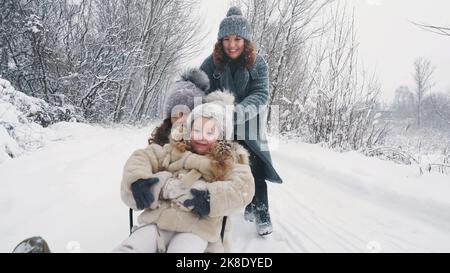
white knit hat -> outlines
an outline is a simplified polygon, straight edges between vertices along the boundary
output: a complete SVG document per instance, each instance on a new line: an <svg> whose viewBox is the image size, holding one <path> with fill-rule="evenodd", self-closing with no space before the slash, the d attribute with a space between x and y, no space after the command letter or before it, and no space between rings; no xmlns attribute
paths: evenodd
<svg viewBox="0 0 450 273"><path fill-rule="evenodd" d="M220 132L219 137L221 139L231 140L233 136L233 126L234 104L235 98L233 94L227 91L216 91L207 95L205 98L206 103L205 103L194 108L190 114L187 119L187 127L190 132L193 123L197 118L202 117L214 120Z"/></svg>

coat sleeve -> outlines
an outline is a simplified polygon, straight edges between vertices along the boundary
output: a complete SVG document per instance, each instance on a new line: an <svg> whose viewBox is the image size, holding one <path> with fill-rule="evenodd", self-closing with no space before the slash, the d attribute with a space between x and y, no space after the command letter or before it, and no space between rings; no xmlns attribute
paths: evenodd
<svg viewBox="0 0 450 273"><path fill-rule="evenodd" d="M263 58L258 54L253 71L251 73L252 77L249 83L249 90L248 94L240 103L236 105L235 110L235 123L239 125L244 124L245 122L254 118L266 107L268 101L269 87L269 83L268 68L267 64Z"/></svg>
<svg viewBox="0 0 450 273"><path fill-rule="evenodd" d="M203 63L201 64L200 69L206 73L210 81L210 87L208 91L207 89L207 93L208 93L216 88L213 85L214 81L213 76L214 70L215 72L215 67L214 63L212 59L212 55L205 59Z"/></svg>
<svg viewBox="0 0 450 273"><path fill-rule="evenodd" d="M136 204L131 191L131 185L135 182L140 179L147 179L153 177L156 172L160 171L160 159L164 157L164 151L162 147L155 144L151 144L147 148L138 150L133 153L126 162L123 171L123 175L121 185L121 198L124 203L132 209L137 210Z"/></svg>
<svg viewBox="0 0 450 273"><path fill-rule="evenodd" d="M245 164L235 164L225 176L226 180L207 183L207 189L210 195L210 217L217 217L229 215L234 212L243 209L252 201L255 190L254 179L249 165Z"/></svg>

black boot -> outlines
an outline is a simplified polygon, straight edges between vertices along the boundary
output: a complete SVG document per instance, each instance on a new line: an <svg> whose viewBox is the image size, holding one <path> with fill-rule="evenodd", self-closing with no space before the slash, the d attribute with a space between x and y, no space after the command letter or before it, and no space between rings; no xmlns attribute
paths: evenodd
<svg viewBox="0 0 450 273"><path fill-rule="evenodd" d="M273 229L269 211L267 206L264 204L257 204L256 208L254 213L256 222L256 228L259 236L265 236L271 234L273 231Z"/></svg>
<svg viewBox="0 0 450 273"><path fill-rule="evenodd" d="M255 178L255 184L256 188L254 202L254 213L256 225L257 233L261 236L265 236L271 234L273 231L269 209L268 198L267 184L264 178Z"/></svg>
<svg viewBox="0 0 450 273"><path fill-rule="evenodd" d="M273 231L272 225L269 212L268 201L267 183L265 179L266 178L265 171L265 165L259 158L256 154L250 150L250 164L255 183L255 194L253 199L251 203L246 207L244 215L245 220L252 222L255 222L257 232L259 236L265 236L272 233ZM248 149L244 141L243 145Z"/></svg>
<svg viewBox="0 0 450 273"><path fill-rule="evenodd" d="M22 241L22 242L17 245L13 251L13 253L51 253L47 243L43 238L39 237L32 237Z"/></svg>

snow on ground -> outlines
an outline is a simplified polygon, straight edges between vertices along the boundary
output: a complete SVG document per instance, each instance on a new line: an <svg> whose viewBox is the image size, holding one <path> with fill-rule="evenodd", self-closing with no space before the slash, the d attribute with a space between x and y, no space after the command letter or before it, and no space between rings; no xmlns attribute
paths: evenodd
<svg viewBox="0 0 450 273"><path fill-rule="evenodd" d="M406 120L404 121L398 121L393 124L391 131L386 138L385 146L390 147L397 148L410 155L423 166L430 164L447 164L450 160L450 127L437 129L432 127L418 128L410 123L415 121Z"/></svg>
<svg viewBox="0 0 450 273"><path fill-rule="evenodd" d="M355 152L337 153L319 146L289 141L282 143L273 153L273 159L285 182L281 185L269 184L269 196L275 233L266 238L259 238L252 223L244 222L242 211L232 216L234 247L235 252L450 252L450 177L436 173L420 176L418 166L405 166L364 156ZM16 244L26 237L40 235L47 239L53 252L108 252L128 236L128 210L120 199L119 190L122 168L127 158L135 149L145 147L147 137L151 131L151 126L139 129L126 127L106 128L77 123L58 123L49 127L59 139L38 150L0 164L0 214L2 218L0 225L0 252L10 252Z"/></svg>

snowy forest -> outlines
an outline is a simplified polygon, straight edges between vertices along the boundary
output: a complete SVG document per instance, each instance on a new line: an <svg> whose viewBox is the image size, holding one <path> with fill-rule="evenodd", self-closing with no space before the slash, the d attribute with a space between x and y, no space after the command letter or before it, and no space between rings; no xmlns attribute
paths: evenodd
<svg viewBox="0 0 450 273"><path fill-rule="evenodd" d="M12 182L20 172L21 160L34 162L33 155L50 148L46 156L58 158L61 154L53 146L75 141L67 154L77 154L76 145L82 144L99 153L87 154L73 161L63 156L64 167L54 166L44 154L35 158L56 168L68 169L72 163L80 178L88 179L90 170L98 177L103 175L83 161L94 161L96 156L105 161L106 173L113 165L118 171L106 177L110 180L120 180L120 172L125 158L136 148L142 147L154 126L160 123L166 91L186 68L188 63L203 50L199 45L207 36L203 30L205 22L198 14L202 0L0 0L0 171L1 205L7 213L17 212L13 197L18 195ZM288 158L297 163L284 172L286 183L296 179L295 166L311 167L307 155L291 157L289 150L325 156L313 156L317 162L331 158L343 162L336 165L336 173L348 168L353 170L349 175L353 187L386 187L382 190L373 190L373 195L390 190L401 195L408 190L408 186L389 183L408 177L423 182L436 181L435 191L419 189L430 187L414 185L410 200L424 198L439 205L435 212L431 206L423 209L444 225L441 238L433 237L427 244L416 246L406 244L398 248L386 238L363 241L362 247L344 247L344 243L328 244L315 248L313 243L295 240L300 246L291 248L283 243L283 236L275 237L277 251L366 251L366 244L379 239L388 251L450 251L438 242L445 239L450 243L450 218L440 215L450 203L442 196L450 191L450 88L436 89L436 72L441 68L425 57L417 56L410 63L409 82L400 81L391 101L383 100L381 94L384 90L374 67L365 65L359 52L358 26L355 22L355 9L345 1L331 0L231 0L230 5L240 7L251 25L257 53L264 57L269 69L269 91L267 124L270 137L281 141L280 152L274 151L274 165L287 165ZM416 30L450 40L449 26L409 22ZM237 251L271 250L260 241L247 248L247 241L237 244ZM46 181L58 179L56 174L48 177L35 171L27 174L44 180L54 191L61 186ZM355 177L367 166L367 176L377 177L378 171L389 170L376 182ZM69 183L64 192L76 191L76 174L62 176ZM67 240L57 235L53 240L61 243L58 250L65 251ZM116 159L103 155L98 147L115 151ZM282 201L284 191L276 189L272 203ZM82 206L95 203L94 197L81 197ZM19 239L10 232L7 243L9 247ZM83 234L73 240L85 242L89 236ZM98 251L95 246L83 243L88 251ZM110 211L105 217L113 218L121 213ZM119 200L115 192L105 200ZM5 230L12 225L2 223L0 230ZM100 238L108 246L114 246L105 238ZM237 224L245 229L240 217ZM326 179L332 179L332 169ZM308 231L317 232L311 225ZM303 191L299 184L295 190Z"/></svg>
<svg viewBox="0 0 450 273"><path fill-rule="evenodd" d="M137 1L3 1L1 13L0 75L19 91L29 96L41 99L55 110L28 114L44 128L53 123L75 119L82 122L108 124L115 123L142 124L158 118L166 89L175 75L186 68L182 65L199 51L198 44L202 38L202 20L190 16L199 5L197 0ZM389 106L379 101L380 88L376 75L359 64L357 34L351 9L342 2L330 1L234 1L235 5L242 6L254 29L253 38L257 45L257 50L267 61L270 71L270 106L268 116L270 124L272 109L277 110L278 130L283 134L298 136L311 143L325 143L334 148L353 150L383 146L390 131L401 127L413 131L428 127L443 133L449 127L450 91L429 92L433 86L433 72L435 68L431 62L419 57L411 66L411 86L400 86L395 92L395 99ZM444 154L449 151L448 144L441 147Z"/></svg>

